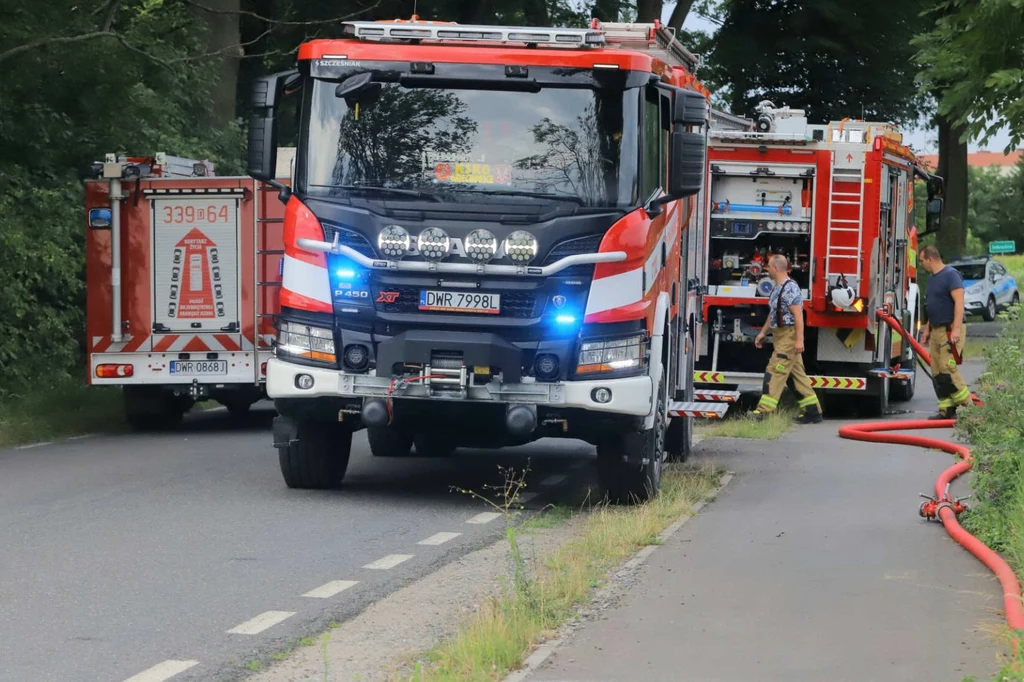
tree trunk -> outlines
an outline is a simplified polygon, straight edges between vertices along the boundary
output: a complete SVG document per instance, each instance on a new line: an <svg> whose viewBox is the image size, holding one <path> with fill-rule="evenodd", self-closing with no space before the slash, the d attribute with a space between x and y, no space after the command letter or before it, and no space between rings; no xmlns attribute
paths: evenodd
<svg viewBox="0 0 1024 682"><path fill-rule="evenodd" d="M660 20L663 9L663 0L637 0L637 23L650 23L657 19Z"/></svg>
<svg viewBox="0 0 1024 682"><path fill-rule="evenodd" d="M621 8L621 0L597 0L594 4L592 10L592 17L605 22L614 22L618 21Z"/></svg>
<svg viewBox="0 0 1024 682"><path fill-rule="evenodd" d="M678 0L670 16L668 23L669 26L676 29L677 31L681 29L692 7L695 3L695 0Z"/></svg>
<svg viewBox="0 0 1024 682"><path fill-rule="evenodd" d="M936 236L936 242L944 261L963 254L966 248L968 209L968 145L959 141L963 130L955 127L947 118L938 115L939 159L937 173L945 179L944 216L940 230Z"/></svg>
<svg viewBox="0 0 1024 682"><path fill-rule="evenodd" d="M239 23L240 0L204 0L204 6L217 11L213 13L197 9L198 16L208 25L207 51L219 53L210 62L210 67L215 75L216 81L210 94L211 110L215 125L223 128L236 118L236 109L239 65L242 53Z"/></svg>

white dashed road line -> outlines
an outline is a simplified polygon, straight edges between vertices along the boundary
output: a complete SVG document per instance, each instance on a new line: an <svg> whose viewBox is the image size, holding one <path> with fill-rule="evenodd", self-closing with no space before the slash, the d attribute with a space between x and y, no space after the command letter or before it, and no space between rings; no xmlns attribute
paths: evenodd
<svg viewBox="0 0 1024 682"><path fill-rule="evenodd" d="M389 555L363 566L364 569L379 570L388 570L412 558L415 555L399 554Z"/></svg>
<svg viewBox="0 0 1024 682"><path fill-rule="evenodd" d="M282 622L295 614L295 612L277 611L267 611L227 631L231 634L254 635L258 634L269 628Z"/></svg>
<svg viewBox="0 0 1024 682"><path fill-rule="evenodd" d="M333 596L358 584L358 581L342 580L333 580L302 595L304 597L325 599Z"/></svg>
<svg viewBox="0 0 1024 682"><path fill-rule="evenodd" d="M564 474L556 474L548 477L542 481L541 485L546 486L555 486L559 484L564 481L568 477Z"/></svg>
<svg viewBox="0 0 1024 682"><path fill-rule="evenodd" d="M453 539L460 536L462 533L454 532L439 532L417 543L420 545L440 545Z"/></svg>
<svg viewBox="0 0 1024 682"><path fill-rule="evenodd" d="M198 661L192 660L166 660L156 665L125 680L125 682L162 682L171 678L176 675L189 669L198 664Z"/></svg>
<svg viewBox="0 0 1024 682"><path fill-rule="evenodd" d="M473 524L486 524L502 516L502 513L492 512L483 512L467 520L466 523Z"/></svg>
<svg viewBox="0 0 1024 682"><path fill-rule="evenodd" d="M15 449L20 450L24 450L36 448L45 446L53 444L53 442L41 442L35 443L16 447Z"/></svg>

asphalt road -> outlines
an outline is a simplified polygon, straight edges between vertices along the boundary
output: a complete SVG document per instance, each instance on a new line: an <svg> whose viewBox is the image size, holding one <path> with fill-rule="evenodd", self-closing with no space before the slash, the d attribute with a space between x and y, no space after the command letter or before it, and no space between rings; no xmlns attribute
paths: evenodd
<svg viewBox="0 0 1024 682"><path fill-rule="evenodd" d="M990 322L986 322L981 320L980 316L968 317L967 330L967 338L993 338L997 337L1003 326L1003 322L997 320Z"/></svg>
<svg viewBox="0 0 1024 682"><path fill-rule="evenodd" d="M370 456L364 433L357 434L345 486L330 492L288 490L282 481L269 431L271 411L255 412L246 424L235 424L221 411L190 416L182 430L166 434L102 436L26 449L0 450L0 680L7 682L117 682L159 666L136 680L151 682L192 661L197 662L173 680L229 680L242 676L254 656L288 649L288 642L325 630L331 621L342 621L390 591L501 535L504 522L481 501L451 490L451 486L480 491L503 480L496 465L531 466L529 509L578 493L590 447L576 441L542 441L511 452L461 452L450 459L380 459Z"/></svg>
<svg viewBox="0 0 1024 682"><path fill-rule="evenodd" d="M610 610L585 625L532 676L528 682L612 682L698 680L709 682L748 680L772 682L960 680L969 675L988 680L999 667L999 646L992 634L1001 623L1002 590L987 568L948 537L941 524L920 519L918 492L933 492L935 477L955 460L946 454L910 447L856 442L837 438L841 420L828 420L819 425L794 428L779 444L723 438L704 441L697 458L736 471L735 479L710 504L658 549ZM924 381L907 414L896 419L920 419L934 410L934 394ZM969 382L982 370L978 363L962 367ZM954 494L968 493L966 481L954 483Z"/></svg>

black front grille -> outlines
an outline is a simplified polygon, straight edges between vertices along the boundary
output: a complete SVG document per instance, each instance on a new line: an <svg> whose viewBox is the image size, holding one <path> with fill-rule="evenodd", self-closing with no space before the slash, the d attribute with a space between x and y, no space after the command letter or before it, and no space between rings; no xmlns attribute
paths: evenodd
<svg viewBox="0 0 1024 682"><path fill-rule="evenodd" d="M481 292L484 293L499 293L501 297L499 316L485 313L436 313L472 317L501 317L521 319L531 319L541 316L546 298L542 292L530 291ZM419 304L421 287L413 286L384 285L373 290L376 311L381 313L404 314L414 314L431 313L419 310Z"/></svg>
<svg viewBox="0 0 1024 682"><path fill-rule="evenodd" d="M544 260L542 265L548 265L562 258L573 255L594 253L598 251L604 235L599 234L565 240L555 245ZM561 271L556 276L560 277L581 278L588 278L593 276L594 265L576 265Z"/></svg>
<svg viewBox="0 0 1024 682"><path fill-rule="evenodd" d="M367 239L360 234L351 230L326 223L323 223L324 234L326 241L333 242L337 234L338 243L353 249L365 256L371 258L376 258L377 254Z"/></svg>

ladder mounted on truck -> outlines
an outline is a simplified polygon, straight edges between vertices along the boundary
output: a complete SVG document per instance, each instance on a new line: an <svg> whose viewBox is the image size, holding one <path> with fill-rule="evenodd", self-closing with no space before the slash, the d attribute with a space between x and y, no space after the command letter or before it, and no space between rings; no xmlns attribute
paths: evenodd
<svg viewBox="0 0 1024 682"><path fill-rule="evenodd" d="M103 162L93 162L90 169L92 177L110 179L118 178L131 180L143 178L167 178L208 177L215 176L215 165L209 161L167 155L166 153L158 153L152 156L127 156L114 153L107 153Z"/></svg>

